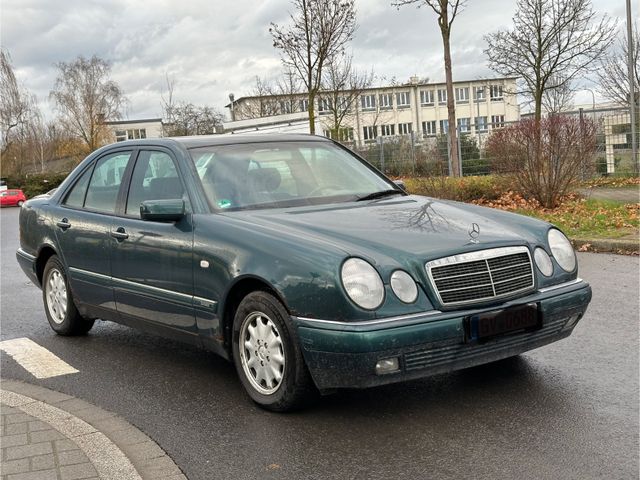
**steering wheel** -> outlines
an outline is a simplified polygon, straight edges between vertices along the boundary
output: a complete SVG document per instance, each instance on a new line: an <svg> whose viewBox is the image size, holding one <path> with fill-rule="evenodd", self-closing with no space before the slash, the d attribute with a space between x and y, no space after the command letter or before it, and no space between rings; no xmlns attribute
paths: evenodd
<svg viewBox="0 0 640 480"><path fill-rule="evenodd" d="M325 190L344 190L343 186L338 185L334 184L327 184L329 185L325 185L319 186L312 190L309 194L310 198L321 192Z"/></svg>

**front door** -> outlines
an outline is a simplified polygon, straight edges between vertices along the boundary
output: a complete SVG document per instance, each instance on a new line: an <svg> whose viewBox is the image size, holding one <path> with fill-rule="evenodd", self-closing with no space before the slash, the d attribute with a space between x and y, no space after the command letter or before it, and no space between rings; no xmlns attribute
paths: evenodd
<svg viewBox="0 0 640 480"><path fill-rule="evenodd" d="M67 268L71 288L82 314L107 319L111 319L115 314L115 307L113 291L111 283L111 223L115 214L118 195L127 165L132 155L132 151L120 151L106 154L87 167L70 189L59 206L53 208L51 221L55 226L56 238L60 253Z"/></svg>
<svg viewBox="0 0 640 480"><path fill-rule="evenodd" d="M172 330L174 336L180 336L182 340L198 343L193 306L193 274L192 270L193 222L189 200L176 162L169 152L162 150L140 150L132 174L126 201L111 227L112 243L112 273L116 305L123 322L142 321L147 328L158 329L165 334L167 329ZM145 221L140 218L140 203L147 200L174 199L184 198L189 213L179 222L165 222Z"/></svg>

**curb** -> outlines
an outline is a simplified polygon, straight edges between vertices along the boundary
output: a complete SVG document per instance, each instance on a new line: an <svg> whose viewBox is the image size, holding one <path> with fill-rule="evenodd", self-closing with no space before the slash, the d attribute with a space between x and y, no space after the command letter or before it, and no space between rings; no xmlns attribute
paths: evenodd
<svg viewBox="0 0 640 480"><path fill-rule="evenodd" d="M181 470L158 444L141 431L116 414L104 410L94 405L74 397L38 386L18 381L2 379L1 390L3 404L15 407L45 422L83 449L98 472L103 472L100 478L111 479L133 478L147 480L187 480Z"/></svg>
<svg viewBox="0 0 640 480"><path fill-rule="evenodd" d="M600 252L606 252L630 255L640 255L640 240L606 239L594 239L574 238L570 240L573 244L575 249L579 251Z"/></svg>

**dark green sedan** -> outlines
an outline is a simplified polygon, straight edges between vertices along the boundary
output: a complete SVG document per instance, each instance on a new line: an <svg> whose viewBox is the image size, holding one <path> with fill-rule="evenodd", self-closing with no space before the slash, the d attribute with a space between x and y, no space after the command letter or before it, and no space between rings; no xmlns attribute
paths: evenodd
<svg viewBox="0 0 640 480"><path fill-rule="evenodd" d="M304 135L255 137L234 135L120 142L100 149L84 160L53 194L32 199L23 206L20 215L21 246L16 257L29 278L42 288L46 315L53 330L60 335L87 334L96 319L114 321L207 348L234 362L243 386L254 401L268 409L284 411L301 405L312 395L342 388L362 388L424 377L510 357L569 336L585 312L592 295L589 285L577 277L576 257L569 241L558 229L542 221L482 207L410 195L353 153L328 139Z"/></svg>

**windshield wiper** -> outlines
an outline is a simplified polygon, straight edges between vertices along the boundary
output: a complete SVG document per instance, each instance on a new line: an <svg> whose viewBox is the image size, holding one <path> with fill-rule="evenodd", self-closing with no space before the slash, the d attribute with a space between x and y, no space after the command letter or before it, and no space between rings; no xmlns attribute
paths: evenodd
<svg viewBox="0 0 640 480"><path fill-rule="evenodd" d="M402 190L394 189L387 189L389 190L384 190L370 193L364 196L358 197L356 201L363 201L377 199L393 195L406 195Z"/></svg>

